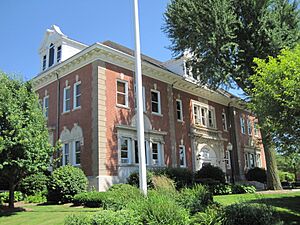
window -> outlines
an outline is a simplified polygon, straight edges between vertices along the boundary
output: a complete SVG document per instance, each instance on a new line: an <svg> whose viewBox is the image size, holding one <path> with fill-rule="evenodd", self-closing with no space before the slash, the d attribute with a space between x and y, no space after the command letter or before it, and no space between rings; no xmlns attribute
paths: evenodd
<svg viewBox="0 0 300 225"><path fill-rule="evenodd" d="M152 113L159 114L161 114L161 109L160 96L160 92L155 90L151 90L151 101Z"/></svg>
<svg viewBox="0 0 300 225"><path fill-rule="evenodd" d="M245 134L245 119L241 117L240 118L240 122L241 130L242 134Z"/></svg>
<svg viewBox="0 0 300 225"><path fill-rule="evenodd" d="M258 136L259 133L258 129L258 125L255 121L254 123L254 135L257 136Z"/></svg>
<svg viewBox="0 0 300 225"><path fill-rule="evenodd" d="M152 146L152 165L159 165L160 163L159 156L160 148L159 150L160 146L159 143L154 143L153 141Z"/></svg>
<svg viewBox="0 0 300 225"><path fill-rule="evenodd" d="M146 112L146 107L145 92L145 88L143 85L142 89L142 93L143 103L143 111ZM134 86L135 100L135 108L137 108L137 98L136 85Z"/></svg>
<svg viewBox="0 0 300 225"><path fill-rule="evenodd" d="M182 105L182 101L178 99L176 101L176 108L177 120L179 121L183 121L183 114Z"/></svg>
<svg viewBox="0 0 300 225"><path fill-rule="evenodd" d="M69 164L70 160L69 155L69 149L70 151L69 147L69 143L65 143L63 147L63 161L62 165L66 165Z"/></svg>
<svg viewBox="0 0 300 225"><path fill-rule="evenodd" d="M223 130L226 131L228 130L227 126L227 122L226 115L223 111L222 116L222 122Z"/></svg>
<svg viewBox="0 0 300 225"><path fill-rule="evenodd" d="M43 56L43 61L42 70L44 71L46 68L46 55Z"/></svg>
<svg viewBox="0 0 300 225"><path fill-rule="evenodd" d="M226 165L227 169L230 169L231 167L231 151L229 150L226 151L226 157L225 155L226 159Z"/></svg>
<svg viewBox="0 0 300 225"><path fill-rule="evenodd" d="M64 96L63 107L63 111L65 112L69 112L71 108L70 97L70 87L65 87L64 90Z"/></svg>
<svg viewBox="0 0 300 225"><path fill-rule="evenodd" d="M79 108L80 108L81 104L81 100L80 102L81 96L81 83L80 81L74 84L74 109Z"/></svg>
<svg viewBox="0 0 300 225"><path fill-rule="evenodd" d="M214 128L216 127L215 118L215 112L214 108L207 105L194 104L193 108L194 122L194 123L205 127Z"/></svg>
<svg viewBox="0 0 300 225"><path fill-rule="evenodd" d="M249 168L249 164L248 153L246 153L244 154L245 158L245 167L248 168Z"/></svg>
<svg viewBox="0 0 300 225"><path fill-rule="evenodd" d="M250 119L248 119L247 122L248 135L250 135L251 137L252 133L252 125Z"/></svg>
<svg viewBox="0 0 300 225"><path fill-rule="evenodd" d="M57 62L60 62L61 60L61 47L60 45L57 49Z"/></svg>
<svg viewBox="0 0 300 225"><path fill-rule="evenodd" d="M43 100L43 110L45 117L48 117L49 101L49 96L45 96Z"/></svg>
<svg viewBox="0 0 300 225"><path fill-rule="evenodd" d="M257 167L261 167L261 156L258 152L256 155L256 165Z"/></svg>
<svg viewBox="0 0 300 225"><path fill-rule="evenodd" d="M118 80L117 83L117 105L121 106L125 106L128 107L128 82L126 81L122 81Z"/></svg>
<svg viewBox="0 0 300 225"><path fill-rule="evenodd" d="M255 166L255 158L254 154L250 153L252 154L249 154L250 166L250 168L254 168Z"/></svg>
<svg viewBox="0 0 300 225"><path fill-rule="evenodd" d="M186 167L186 152L185 147L184 145L180 145L179 148L179 153L180 167Z"/></svg>
<svg viewBox="0 0 300 225"><path fill-rule="evenodd" d="M79 165L81 161L80 154L81 156L81 145L80 141L75 141L74 152L75 158L74 156L75 161L74 163L75 165Z"/></svg>
<svg viewBox="0 0 300 225"><path fill-rule="evenodd" d="M48 67L51 67L54 63L54 54L55 48L54 50L54 46L51 42L49 50L49 60Z"/></svg>
<svg viewBox="0 0 300 225"><path fill-rule="evenodd" d="M130 139L128 138L121 138L121 163L129 163L129 145Z"/></svg>
<svg viewBox="0 0 300 225"><path fill-rule="evenodd" d="M245 164L246 168L254 168L256 165L255 155L256 154L247 152L246 154L245 152Z"/></svg>

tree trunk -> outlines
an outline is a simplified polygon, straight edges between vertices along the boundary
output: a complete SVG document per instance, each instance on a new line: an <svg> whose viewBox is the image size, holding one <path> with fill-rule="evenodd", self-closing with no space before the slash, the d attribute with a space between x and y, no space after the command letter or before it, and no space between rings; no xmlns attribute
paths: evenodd
<svg viewBox="0 0 300 225"><path fill-rule="evenodd" d="M14 193L16 185L11 182L9 184L9 208L14 208Z"/></svg>
<svg viewBox="0 0 300 225"><path fill-rule="evenodd" d="M279 177L278 173L276 160L275 153L274 149L272 148L271 141L271 137L270 136L265 130L261 129L262 139L262 143L263 141L265 155L267 171L267 189L274 190L281 190L282 188Z"/></svg>

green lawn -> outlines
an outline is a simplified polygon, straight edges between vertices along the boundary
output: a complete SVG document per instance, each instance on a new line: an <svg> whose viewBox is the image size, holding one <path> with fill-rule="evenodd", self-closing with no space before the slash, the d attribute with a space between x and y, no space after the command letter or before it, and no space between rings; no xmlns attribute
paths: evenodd
<svg viewBox="0 0 300 225"><path fill-rule="evenodd" d="M254 203L264 203L275 207L278 212L279 212L281 219L285 221L285 224L300 224L300 192L289 192L291 193L273 194L249 194L235 195L215 196L214 199L215 201L220 203L223 205L229 205L235 203L245 202Z"/></svg>
<svg viewBox="0 0 300 225"><path fill-rule="evenodd" d="M84 214L89 213L93 213L102 209L92 208L73 207L69 205L24 205L23 207L30 211L18 212L11 214L0 214L0 224L3 225L60 225L64 224L64 220L67 215L83 213Z"/></svg>

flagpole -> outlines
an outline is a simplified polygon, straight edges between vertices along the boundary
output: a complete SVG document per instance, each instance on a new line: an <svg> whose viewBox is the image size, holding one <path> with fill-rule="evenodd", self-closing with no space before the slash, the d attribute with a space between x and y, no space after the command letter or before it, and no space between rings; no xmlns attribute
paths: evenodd
<svg viewBox="0 0 300 225"><path fill-rule="evenodd" d="M135 79L136 89L137 111L137 134L138 138L139 160L139 178L140 190L146 197L147 193L146 169L145 147L144 132L144 120L143 109L142 86L142 73L141 62L140 39L139 25L138 8L138 0L134 0L134 14L135 36Z"/></svg>

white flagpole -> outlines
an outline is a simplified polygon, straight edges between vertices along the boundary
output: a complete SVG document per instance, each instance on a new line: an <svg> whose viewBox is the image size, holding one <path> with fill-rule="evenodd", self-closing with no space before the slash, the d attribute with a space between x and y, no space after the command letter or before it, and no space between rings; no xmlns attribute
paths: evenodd
<svg viewBox="0 0 300 225"><path fill-rule="evenodd" d="M138 138L139 160L139 179L140 189L142 193L146 196L147 195L147 191L146 168L145 148L144 131L144 122L143 109L142 86L142 75L141 62L140 39L139 25L138 8L138 0L134 0L134 13L135 35L135 77L136 89L137 111L137 132Z"/></svg>

